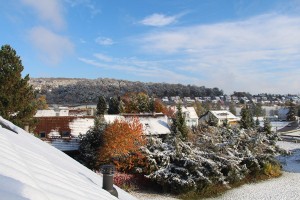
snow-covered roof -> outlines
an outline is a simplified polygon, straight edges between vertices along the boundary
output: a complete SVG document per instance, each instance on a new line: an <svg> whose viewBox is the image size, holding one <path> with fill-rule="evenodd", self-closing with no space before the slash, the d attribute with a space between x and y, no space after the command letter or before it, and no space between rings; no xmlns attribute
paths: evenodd
<svg viewBox="0 0 300 200"><path fill-rule="evenodd" d="M109 193L102 189L102 176L98 175L71 158L62 152L35 137L9 122L0 117L0 142L0 194L0 199L10 199L14 200L19 199L42 200L47 199L64 200L69 199L80 200L84 199L93 200L108 200L117 199ZM115 186L119 195L119 199L124 200L136 200L136 198Z"/></svg>
<svg viewBox="0 0 300 200"><path fill-rule="evenodd" d="M46 117L61 116L69 116L69 109L64 107L60 107L60 110L58 111L56 111L52 109L41 110L37 110L37 114L36 112L35 117ZM62 108L64 109L61 109Z"/></svg>
<svg viewBox="0 0 300 200"><path fill-rule="evenodd" d="M116 115L109 114L108 115L104 115L105 122L109 123L113 123L116 119L120 120L124 120L125 118L122 116L115 114Z"/></svg>
<svg viewBox="0 0 300 200"><path fill-rule="evenodd" d="M195 107L186 107L186 108L189 113L189 118L194 119L198 119L198 116L194 108Z"/></svg>
<svg viewBox="0 0 300 200"><path fill-rule="evenodd" d="M182 113L186 113L184 114L188 113L188 114L187 118L188 117L191 119L198 119L198 116L196 112L194 107L187 107L183 106L181 107ZM176 113L177 111L177 106L171 106L171 109L175 110Z"/></svg>
<svg viewBox="0 0 300 200"><path fill-rule="evenodd" d="M47 117L56 116L56 112L53 110L37 110L37 114L36 112L35 117Z"/></svg>
<svg viewBox="0 0 300 200"><path fill-rule="evenodd" d="M154 113L148 113L136 114L126 113L128 114L123 114L123 116L117 115L104 115L106 123L107 122L112 122L116 119L126 120L128 121L132 120L133 117L137 117L142 125L143 125L143 130L145 135L151 135L149 134L156 135L169 134L170 132L169 126L168 123L168 117L161 113L157 113L153 114Z"/></svg>
<svg viewBox="0 0 300 200"><path fill-rule="evenodd" d="M69 123L69 126L71 130L71 135L77 137L80 135L78 134L86 134L86 133L90 128L94 126L94 119L92 118L77 118L75 119Z"/></svg>
<svg viewBox="0 0 300 200"><path fill-rule="evenodd" d="M226 120L224 119L232 120L236 120L240 119L238 118L230 112L226 110L211 110L210 112L216 117L220 120Z"/></svg>
<svg viewBox="0 0 300 200"><path fill-rule="evenodd" d="M146 135L150 135L150 134L154 135L158 135L167 134L171 133L168 124L168 120L167 116L163 116L159 117L139 117L140 123L144 124L143 125L144 133Z"/></svg>

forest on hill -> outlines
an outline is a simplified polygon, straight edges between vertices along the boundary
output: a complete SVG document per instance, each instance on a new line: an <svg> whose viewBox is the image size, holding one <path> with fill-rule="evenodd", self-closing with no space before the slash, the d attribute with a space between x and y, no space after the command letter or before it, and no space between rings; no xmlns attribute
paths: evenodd
<svg viewBox="0 0 300 200"><path fill-rule="evenodd" d="M40 95L45 95L48 103L51 104L70 104L97 103L98 97L101 96L108 98L115 96L121 96L127 93L134 92L142 92L146 93L150 96L161 98L165 96L198 97L210 96L211 97L223 95L223 91L218 88L207 88L204 86L186 85L180 84L158 83L151 83L137 82L105 78L91 79L46 78L31 78L30 83L35 89L39 91Z"/></svg>

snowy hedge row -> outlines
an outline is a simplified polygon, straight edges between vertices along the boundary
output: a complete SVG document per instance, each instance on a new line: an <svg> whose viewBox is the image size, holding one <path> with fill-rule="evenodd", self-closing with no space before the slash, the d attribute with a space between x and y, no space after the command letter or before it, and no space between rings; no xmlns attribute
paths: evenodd
<svg viewBox="0 0 300 200"><path fill-rule="evenodd" d="M224 128L208 127L199 127L193 134L189 142L184 142L177 137L171 136L166 139L150 138L147 146L143 150L147 156L148 164L147 170L148 174L146 177L162 186L167 191L178 193L193 191L200 191L214 184L221 184L227 186L243 179L248 175L253 175L259 173L263 173L263 167L267 164L279 165L274 156L278 153L279 149L275 145L276 135L268 135L252 130L233 130Z"/></svg>

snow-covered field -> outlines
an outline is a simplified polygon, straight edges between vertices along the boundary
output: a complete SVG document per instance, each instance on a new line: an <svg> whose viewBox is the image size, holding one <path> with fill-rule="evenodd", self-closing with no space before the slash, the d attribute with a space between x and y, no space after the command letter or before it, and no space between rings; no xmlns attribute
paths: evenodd
<svg viewBox="0 0 300 200"><path fill-rule="evenodd" d="M281 142L283 141L277 143L279 146L287 150L293 151L292 155L284 157L279 157L279 159L283 164L283 169L284 171L281 177L261 182L260 183L244 185L238 188L228 191L223 195L217 198L211 198L210 200L220 199L227 200L251 200L265 200L269 199L274 200L300 200L300 143Z"/></svg>
<svg viewBox="0 0 300 200"><path fill-rule="evenodd" d="M275 122L270 122L270 123L272 127L272 131L276 131L283 128L289 124L291 122L283 121L273 121ZM263 126L263 122L262 121L261 126Z"/></svg>

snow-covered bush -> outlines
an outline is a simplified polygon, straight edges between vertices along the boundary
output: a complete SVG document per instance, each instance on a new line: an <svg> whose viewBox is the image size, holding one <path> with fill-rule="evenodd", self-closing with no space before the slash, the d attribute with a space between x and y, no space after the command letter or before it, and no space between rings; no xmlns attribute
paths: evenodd
<svg viewBox="0 0 300 200"><path fill-rule="evenodd" d="M246 177L256 175L265 172L266 166L274 165L279 166L279 164L274 157L277 153L278 149L270 138L277 138L264 133L260 133L254 130L245 130L221 128L206 126L201 126L194 130L195 135L192 142L183 142L180 138L170 135L167 139L153 138L149 138L147 145L143 150L146 155L148 161L147 178L159 184L164 190L176 193L181 193L191 191L201 191L213 185L223 185L227 187L234 183L241 181Z"/></svg>

